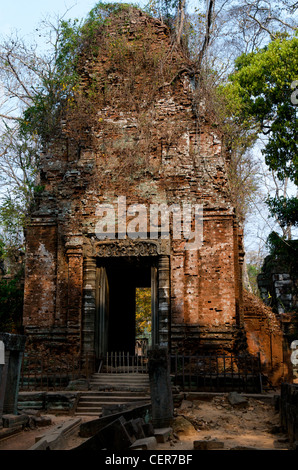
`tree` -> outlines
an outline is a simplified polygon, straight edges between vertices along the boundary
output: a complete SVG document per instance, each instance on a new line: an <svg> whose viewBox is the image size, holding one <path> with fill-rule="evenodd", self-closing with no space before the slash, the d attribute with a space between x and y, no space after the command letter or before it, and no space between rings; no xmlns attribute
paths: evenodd
<svg viewBox="0 0 298 470"><path fill-rule="evenodd" d="M136 336L142 337L146 336L150 336L151 332L151 288L137 288L136 291Z"/></svg>
<svg viewBox="0 0 298 470"><path fill-rule="evenodd" d="M22 282L21 273L18 273L17 275L11 278L6 278L0 279L0 331L5 332L9 332L22 333L22 322L23 300L23 287Z"/></svg>
<svg viewBox="0 0 298 470"><path fill-rule="evenodd" d="M266 163L280 181L284 182L290 179L296 186L298 182L297 122L297 106L292 102L291 97L292 92L291 85L297 77L298 63L297 51L298 45L298 37L288 38L280 37L258 51L242 55L236 60L235 71L230 77L230 82L223 88L231 104L236 122L241 122L249 131L257 136L262 135L266 138L265 146L262 151ZM272 214L278 215L282 224L289 222L296 224L297 216L297 199L293 197L289 198L277 196L268 198L267 202Z"/></svg>

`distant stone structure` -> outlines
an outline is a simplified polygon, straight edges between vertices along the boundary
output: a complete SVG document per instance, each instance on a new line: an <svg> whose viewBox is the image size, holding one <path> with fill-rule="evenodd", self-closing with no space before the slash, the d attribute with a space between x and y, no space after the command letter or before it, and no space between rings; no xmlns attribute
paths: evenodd
<svg viewBox="0 0 298 470"><path fill-rule="evenodd" d="M231 201L227 171L229 160L222 135L203 97L198 98L194 84L198 79L180 47L173 45L169 27L134 8L123 10L101 27L93 38L98 52L94 55L86 45L79 64L81 82L71 104L66 108L60 128L41 157L40 185L45 188L37 197L26 236L27 247L24 310L24 326L30 348L46 353L82 356L92 353L98 360L108 351L135 351L135 288L151 287L153 345L175 352L238 352L245 347L242 276L243 253L242 234ZM175 236L172 218L168 233L150 234L148 215L153 204L160 204L162 216L168 207L203 206L203 239L200 245L187 250L188 238ZM98 237L99 210L105 204L119 216L119 202L124 201L128 209L125 227L116 219L118 231L114 237L112 223L105 226L110 229L105 239ZM147 229L140 230L139 239L128 235L128 227L145 222L132 210L135 204L141 204L146 210ZM190 228L193 232L197 221L192 213Z"/></svg>

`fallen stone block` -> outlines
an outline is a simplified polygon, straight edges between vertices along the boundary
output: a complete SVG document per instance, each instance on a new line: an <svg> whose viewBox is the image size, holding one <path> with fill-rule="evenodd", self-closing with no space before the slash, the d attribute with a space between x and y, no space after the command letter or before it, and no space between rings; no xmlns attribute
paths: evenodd
<svg viewBox="0 0 298 470"><path fill-rule="evenodd" d="M138 419L133 419L125 423L125 427L129 435L134 436L135 436L136 439L141 439L146 437L143 428L144 420L140 418Z"/></svg>
<svg viewBox="0 0 298 470"><path fill-rule="evenodd" d="M2 416L2 424L4 428L13 428L21 426L22 427L26 426L29 421L29 416L25 414L18 415L8 414Z"/></svg>
<svg viewBox="0 0 298 470"><path fill-rule="evenodd" d="M173 430L169 427L165 428L154 429L154 436L156 439L158 443L163 443L167 441L171 434Z"/></svg>
<svg viewBox="0 0 298 470"><path fill-rule="evenodd" d="M74 418L62 424L58 425L48 432L36 438L36 443L28 450L62 450L65 445L65 438L74 432L81 422L81 418Z"/></svg>
<svg viewBox="0 0 298 470"><path fill-rule="evenodd" d="M20 432L23 430L23 426L15 426L17 427L9 428L0 428L0 440L3 439L4 439Z"/></svg>
<svg viewBox="0 0 298 470"><path fill-rule="evenodd" d="M99 431L98 436L102 445L102 448L109 450L119 451L127 449L135 442L136 438L128 433L125 426L126 422L125 418L121 417L114 421Z"/></svg>
<svg viewBox="0 0 298 470"><path fill-rule="evenodd" d="M65 439L63 435L59 435L61 434L57 432L56 433L52 433L48 435L37 437L36 438L36 443L28 450L62 450L65 445Z"/></svg>
<svg viewBox="0 0 298 470"><path fill-rule="evenodd" d="M99 431L117 419L123 416L127 421L140 417L144 418L151 415L151 404L146 404L140 406L134 407L129 410L101 417L81 424L80 431L79 435L84 438L89 437L95 436Z"/></svg>
<svg viewBox="0 0 298 470"><path fill-rule="evenodd" d="M46 416L36 416L38 417L33 417L32 419L34 423L37 427L43 427L48 426L52 424L52 419L50 417Z"/></svg>
<svg viewBox="0 0 298 470"><path fill-rule="evenodd" d="M157 445L157 441L155 437L153 436L142 439L136 440L130 447L130 449L137 450L151 450L155 449Z"/></svg>
<svg viewBox="0 0 298 470"><path fill-rule="evenodd" d="M194 450L212 450L223 449L224 447L224 442L219 441L215 440L200 440L198 441L194 441Z"/></svg>
<svg viewBox="0 0 298 470"><path fill-rule="evenodd" d="M237 392L230 392L228 395L228 399L229 403L233 406L242 407L246 407L248 404L248 399L242 396Z"/></svg>

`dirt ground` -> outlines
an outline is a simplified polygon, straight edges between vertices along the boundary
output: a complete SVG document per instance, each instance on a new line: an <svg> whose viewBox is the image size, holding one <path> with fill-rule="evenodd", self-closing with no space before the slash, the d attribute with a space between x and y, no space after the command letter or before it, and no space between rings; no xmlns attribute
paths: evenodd
<svg viewBox="0 0 298 470"><path fill-rule="evenodd" d="M228 450L239 446L257 450L289 450L289 444L287 436L280 432L279 426L280 422L278 413L273 406L254 398L249 398L245 406L232 406L226 396L216 396L207 400L182 401L179 407L175 409L175 418L173 424L173 432L166 443L158 444L157 450L194 450L194 441L217 440L224 443L224 450ZM24 430L18 434L8 438L0 440L0 450L27 450L34 444L37 437L46 433L53 427L69 420L69 416L52 416L52 424L46 427ZM65 449L69 450L74 448L84 441L76 432L68 438ZM82 422L95 419L87 416L82 418Z"/></svg>

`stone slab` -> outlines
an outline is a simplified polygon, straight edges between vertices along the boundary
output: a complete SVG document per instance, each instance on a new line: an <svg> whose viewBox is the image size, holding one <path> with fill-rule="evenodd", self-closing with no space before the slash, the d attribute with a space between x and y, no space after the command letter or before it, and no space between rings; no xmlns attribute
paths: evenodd
<svg viewBox="0 0 298 470"><path fill-rule="evenodd" d="M244 407L248 405L248 400L237 392L230 392L228 395L228 399L229 403L233 406L240 407Z"/></svg>
<svg viewBox="0 0 298 470"><path fill-rule="evenodd" d="M52 423L52 421L51 417L45 416L35 416L31 418L34 423L37 427L43 427L50 426Z"/></svg>
<svg viewBox="0 0 298 470"><path fill-rule="evenodd" d="M121 417L109 424L98 433L98 436L102 444L102 448L109 450L116 451L120 451L128 449L134 442L136 438L128 433L125 426L126 420L122 417Z"/></svg>
<svg viewBox="0 0 298 470"><path fill-rule="evenodd" d="M151 404L147 404L139 406L130 409L130 410L117 413L106 416L82 423L80 427L80 436L85 438L86 437L90 437L94 436L102 429L110 423L120 417L125 417L126 421L140 417L143 417L146 422L146 417L151 415Z"/></svg>
<svg viewBox="0 0 298 470"><path fill-rule="evenodd" d="M125 423L125 427L129 435L134 435L136 439L141 439L146 437L146 436L143 429L144 420L140 418L136 418L138 419L133 419Z"/></svg>
<svg viewBox="0 0 298 470"><path fill-rule="evenodd" d="M20 432L23 430L23 427L21 425L11 428L4 428L0 429L0 440L3 439L4 439Z"/></svg>
<svg viewBox="0 0 298 470"><path fill-rule="evenodd" d="M171 427L168 427L164 428L154 429L154 436L156 439L158 443L163 443L167 441L173 431Z"/></svg>
<svg viewBox="0 0 298 470"><path fill-rule="evenodd" d="M29 422L29 418L28 415L24 414L18 415L11 414L7 414L2 416L2 423L4 428L12 428L20 426L24 426Z"/></svg>
<svg viewBox="0 0 298 470"><path fill-rule="evenodd" d="M224 442L215 440L197 440L199 441L194 441L193 446L194 450L212 450L223 449L224 447Z"/></svg>
<svg viewBox="0 0 298 470"><path fill-rule="evenodd" d="M152 450L156 449L157 443L157 441L155 437L153 436L142 439L139 439L134 442L130 447L130 449L137 450Z"/></svg>
<svg viewBox="0 0 298 470"><path fill-rule="evenodd" d="M28 450L62 450L64 446L65 441L65 437L69 435L74 432L81 422L81 418L73 418L64 423L56 426L51 430L47 433L36 438L36 443Z"/></svg>

